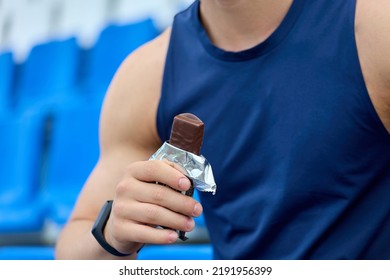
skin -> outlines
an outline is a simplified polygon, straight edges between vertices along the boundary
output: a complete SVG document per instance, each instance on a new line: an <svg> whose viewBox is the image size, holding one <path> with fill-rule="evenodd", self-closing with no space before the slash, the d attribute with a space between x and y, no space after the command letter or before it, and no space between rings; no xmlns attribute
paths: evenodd
<svg viewBox="0 0 390 280"><path fill-rule="evenodd" d="M191 183L174 165L164 161L148 161L148 159L162 144L156 129L156 115L160 94L163 70L170 34L169 28L157 38L135 51L124 61L114 77L106 96L101 114L100 129L100 143L101 155L94 169L82 190L70 220L59 237L56 249L56 259L136 259L136 252L128 257L115 257L106 252L96 241L90 232L99 211L106 200L114 199L112 211L104 232L107 242L122 253L133 253L145 243L152 244L167 244L174 243L178 237L175 231L167 229L156 229L156 225L187 231L194 229L194 218L202 214L202 206L194 199L182 195L173 190L187 190ZM201 18L211 39L216 46L229 51L238 51L250 48L267 38L280 25L293 0L202 0L201 5ZM358 0L355 31L360 60L366 84L373 104L386 129L390 134L390 57L388 53L390 49L390 4L388 0ZM154 183L158 182L171 186L171 189Z"/></svg>
<svg viewBox="0 0 390 280"><path fill-rule="evenodd" d="M390 21L388 14L390 11L390 3L385 0L374 1L362 0L358 0L355 28L356 39L358 48L361 65L367 88L372 102L382 122L390 134L390 59L389 55L390 45Z"/></svg>

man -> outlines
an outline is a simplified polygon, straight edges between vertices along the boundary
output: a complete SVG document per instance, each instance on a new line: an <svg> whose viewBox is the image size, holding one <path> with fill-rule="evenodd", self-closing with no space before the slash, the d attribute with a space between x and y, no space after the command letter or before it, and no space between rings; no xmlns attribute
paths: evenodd
<svg viewBox="0 0 390 280"><path fill-rule="evenodd" d="M189 232L195 227L193 218L204 212L217 259L390 259L390 124L390 12L390 3L386 0L312 0L200 0L177 16L171 29L130 55L119 69L106 97L101 116L100 159L82 191L71 219L60 236L57 246L57 258L120 259L134 259L143 244L170 244L178 239L175 231L155 227L159 225ZM202 153L212 164L218 189L216 195L201 195L202 204L171 189L154 183L159 182L178 190L187 190L191 183L172 163L147 160L168 137L173 116L183 112L192 112L204 120L206 129ZM96 217L107 200L113 200L111 212L106 206L106 218ZM96 219L103 233L97 239L90 232Z"/></svg>

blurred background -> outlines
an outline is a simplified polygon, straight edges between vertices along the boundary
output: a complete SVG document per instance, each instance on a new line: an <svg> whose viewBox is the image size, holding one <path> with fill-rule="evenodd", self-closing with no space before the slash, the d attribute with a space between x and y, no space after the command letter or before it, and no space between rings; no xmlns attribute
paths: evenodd
<svg viewBox="0 0 390 280"><path fill-rule="evenodd" d="M174 14L191 4L194 0L0 0L0 259L54 259L54 245L61 229L69 217L78 194L98 157L98 123L101 104L107 88L116 70L124 58L135 49L156 36L172 23ZM140 255L140 259L211 259L212 252L203 218L199 216L196 220L197 227L189 236L190 240L167 246L145 246Z"/></svg>

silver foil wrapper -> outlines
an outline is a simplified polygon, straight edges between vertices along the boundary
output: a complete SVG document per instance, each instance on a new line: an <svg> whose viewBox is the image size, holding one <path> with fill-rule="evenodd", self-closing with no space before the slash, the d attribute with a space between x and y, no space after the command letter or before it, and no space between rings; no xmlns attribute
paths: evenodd
<svg viewBox="0 0 390 280"><path fill-rule="evenodd" d="M214 195L216 192L216 185L213 174L211 166L205 157L196 155L178 148L171 145L166 141L150 158L150 160L167 160L176 164L182 168L185 175L191 179L193 183L194 188L202 192L212 192Z"/></svg>

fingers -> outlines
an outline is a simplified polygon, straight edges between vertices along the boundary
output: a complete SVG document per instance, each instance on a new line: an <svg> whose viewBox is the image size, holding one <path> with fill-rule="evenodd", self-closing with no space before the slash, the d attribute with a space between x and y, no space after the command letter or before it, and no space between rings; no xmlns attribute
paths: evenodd
<svg viewBox="0 0 390 280"><path fill-rule="evenodd" d="M134 204L124 207L120 205L114 206L115 214L119 217L124 221L131 221L139 224L143 224L150 225L154 227L159 226L175 229L188 232L193 230L195 224L193 218L172 211L163 207L157 205L146 203L137 203L139 204Z"/></svg>
<svg viewBox="0 0 390 280"><path fill-rule="evenodd" d="M149 185L151 184L146 184L143 188L142 195L136 196L136 199L141 202L153 204L161 206L175 212L180 213L187 216L194 217L198 217L202 212L202 207L199 202L198 202L191 197L183 195L183 194L171 189L169 187L157 184Z"/></svg>
<svg viewBox="0 0 390 280"><path fill-rule="evenodd" d="M136 162L130 165L127 170L128 175L137 179L144 182L158 182L180 191L185 191L189 189L191 185L190 180L182 173L178 169L174 164L166 161L152 160L145 162Z"/></svg>
<svg viewBox="0 0 390 280"><path fill-rule="evenodd" d="M135 252L142 247L142 244L170 244L176 242L178 235L174 230L158 228L144 224L135 222L131 220L122 218L116 216L114 217L110 217L109 221L105 230L105 237L108 243L120 252L131 254Z"/></svg>
<svg viewBox="0 0 390 280"><path fill-rule="evenodd" d="M176 191L171 189L172 188L183 191L188 189L191 185L190 180L172 165L167 162L157 161L148 161L146 162L137 162L128 167L126 179L119 184L116 191L117 192L116 197L133 199L139 202L158 205L187 216L198 217L202 212L202 206L192 198L184 195ZM154 183L159 182L170 187Z"/></svg>
<svg viewBox="0 0 390 280"><path fill-rule="evenodd" d="M203 210L202 205L191 197L182 194L168 187L152 183L137 182L129 180L127 184L130 192L121 191L114 200L112 213L120 218L134 221L138 223L151 224L157 226L162 226L176 229L186 231L192 230L193 226L189 226L188 223L194 224L191 217L196 217L200 216ZM122 183L121 190L125 188L124 183Z"/></svg>
<svg viewBox="0 0 390 280"><path fill-rule="evenodd" d="M130 240L133 242L147 244L170 244L176 242L178 238L178 234L174 231L169 229L164 229L151 227L146 225L131 223L125 223L121 229L120 234L117 240L121 241L116 245L118 248L118 244L126 244Z"/></svg>
<svg viewBox="0 0 390 280"><path fill-rule="evenodd" d="M178 237L177 233L173 229L187 232L192 231L195 226L194 217L198 217L203 211L201 204L192 198L184 195L180 192L188 190L191 185L190 180L182 173L178 167L171 163L162 161L155 161L133 162L127 169L125 175L117 186L112 210L107 228L107 235L117 250L122 249L123 252L132 251L137 243L166 244L172 243L176 241Z"/></svg>
<svg viewBox="0 0 390 280"><path fill-rule="evenodd" d="M133 251L135 249L129 249L130 244L138 243L161 244L168 244L173 243L178 239L178 235L175 231L156 227L158 225L187 232L193 231L195 224L194 219L171 211L165 208L156 205L145 203L141 203L125 206L114 202L112 211L113 217L111 217L111 235L115 236L111 239L115 248L122 250L122 252Z"/></svg>

